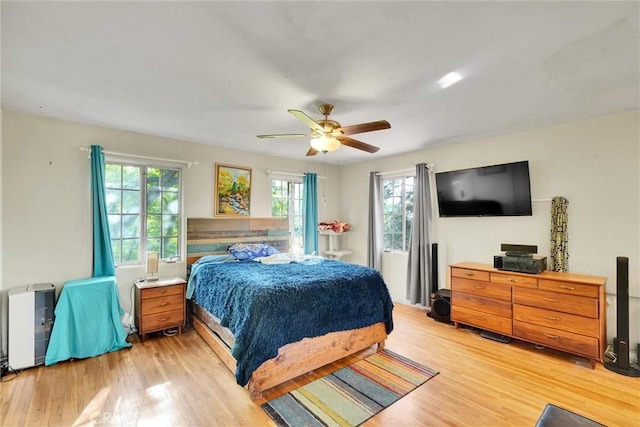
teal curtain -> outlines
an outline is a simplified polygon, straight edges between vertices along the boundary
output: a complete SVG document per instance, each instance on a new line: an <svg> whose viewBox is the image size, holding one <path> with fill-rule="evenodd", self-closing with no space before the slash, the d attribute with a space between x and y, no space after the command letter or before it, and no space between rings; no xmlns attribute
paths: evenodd
<svg viewBox="0 0 640 427"><path fill-rule="evenodd" d="M318 222L318 218L317 175L314 173L305 173L303 180L303 222L304 254L318 254L318 232L317 228Z"/></svg>
<svg viewBox="0 0 640 427"><path fill-rule="evenodd" d="M91 184L92 204L93 226L93 277L108 276L115 276L115 267L111 244L110 232L109 228L107 210L105 188L105 169L104 156L102 152L102 147L97 145L91 145Z"/></svg>

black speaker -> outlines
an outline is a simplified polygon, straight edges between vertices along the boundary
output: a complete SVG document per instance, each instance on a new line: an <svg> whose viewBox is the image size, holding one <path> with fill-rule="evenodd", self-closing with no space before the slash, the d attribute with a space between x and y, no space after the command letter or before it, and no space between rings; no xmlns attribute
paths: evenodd
<svg viewBox="0 0 640 427"><path fill-rule="evenodd" d="M439 288L438 281L438 243L432 243L431 248L431 271L432 275L431 280L431 293L437 293Z"/></svg>
<svg viewBox="0 0 640 427"><path fill-rule="evenodd" d="M431 295L431 310L427 314L427 316L434 319L434 320L446 323L451 323L450 316L451 309L450 298L450 290L446 289L441 289Z"/></svg>
<svg viewBox="0 0 640 427"><path fill-rule="evenodd" d="M614 351L616 354L616 362L607 362L604 364L607 369L626 376L635 377L640 377L640 370L629 365L629 269L627 257L617 257L616 274L617 278L616 289L617 331L617 336L614 340Z"/></svg>

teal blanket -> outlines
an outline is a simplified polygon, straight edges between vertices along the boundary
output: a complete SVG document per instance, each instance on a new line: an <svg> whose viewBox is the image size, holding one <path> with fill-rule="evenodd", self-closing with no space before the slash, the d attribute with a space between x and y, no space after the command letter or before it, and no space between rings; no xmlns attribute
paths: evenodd
<svg viewBox="0 0 640 427"><path fill-rule="evenodd" d="M190 286L193 290L192 300L206 309L221 321L222 326L229 328L234 335L235 341L231 352L237 363L236 380L242 386L246 385L253 371L267 360L276 357L280 347L307 337L316 337L332 332L365 327L380 322L385 322L387 334L393 330L392 312L393 306L387 287L378 271L370 268L333 260L316 259L310 262L266 265L256 262L218 262L202 263L192 270Z"/></svg>
<svg viewBox="0 0 640 427"><path fill-rule="evenodd" d="M126 340L127 332L120 319L124 313L120 303L116 280L114 276L105 276L86 279L72 280L65 283L55 308L55 319L45 358L45 365L49 366L59 362L73 358L85 358L99 355L131 346Z"/></svg>

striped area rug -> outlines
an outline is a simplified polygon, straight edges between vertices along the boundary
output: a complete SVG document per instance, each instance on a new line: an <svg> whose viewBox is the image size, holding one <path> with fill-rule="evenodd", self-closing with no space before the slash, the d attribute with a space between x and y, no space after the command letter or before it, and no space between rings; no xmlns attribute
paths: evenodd
<svg viewBox="0 0 640 427"><path fill-rule="evenodd" d="M358 362L312 382L262 405L263 410L271 417L278 426L357 426L435 376L438 372L414 362L389 350L385 349Z"/></svg>

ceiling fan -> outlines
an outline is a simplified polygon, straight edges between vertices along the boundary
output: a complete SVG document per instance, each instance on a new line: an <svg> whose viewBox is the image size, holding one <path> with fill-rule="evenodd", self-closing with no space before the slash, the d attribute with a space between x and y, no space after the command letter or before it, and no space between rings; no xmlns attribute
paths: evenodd
<svg viewBox="0 0 640 427"><path fill-rule="evenodd" d="M329 104L323 104L318 107L320 111L324 116L325 119L315 120L302 111L293 109L286 110L310 128L311 134L281 134L257 135L258 138L294 138L311 137L310 147L306 155L311 156L315 155L319 152L330 152L335 150L344 145L371 153L377 152L379 148L347 136L355 134L386 129L391 127L390 123L385 120L376 121L347 126L343 126L338 122L327 118L335 106Z"/></svg>

